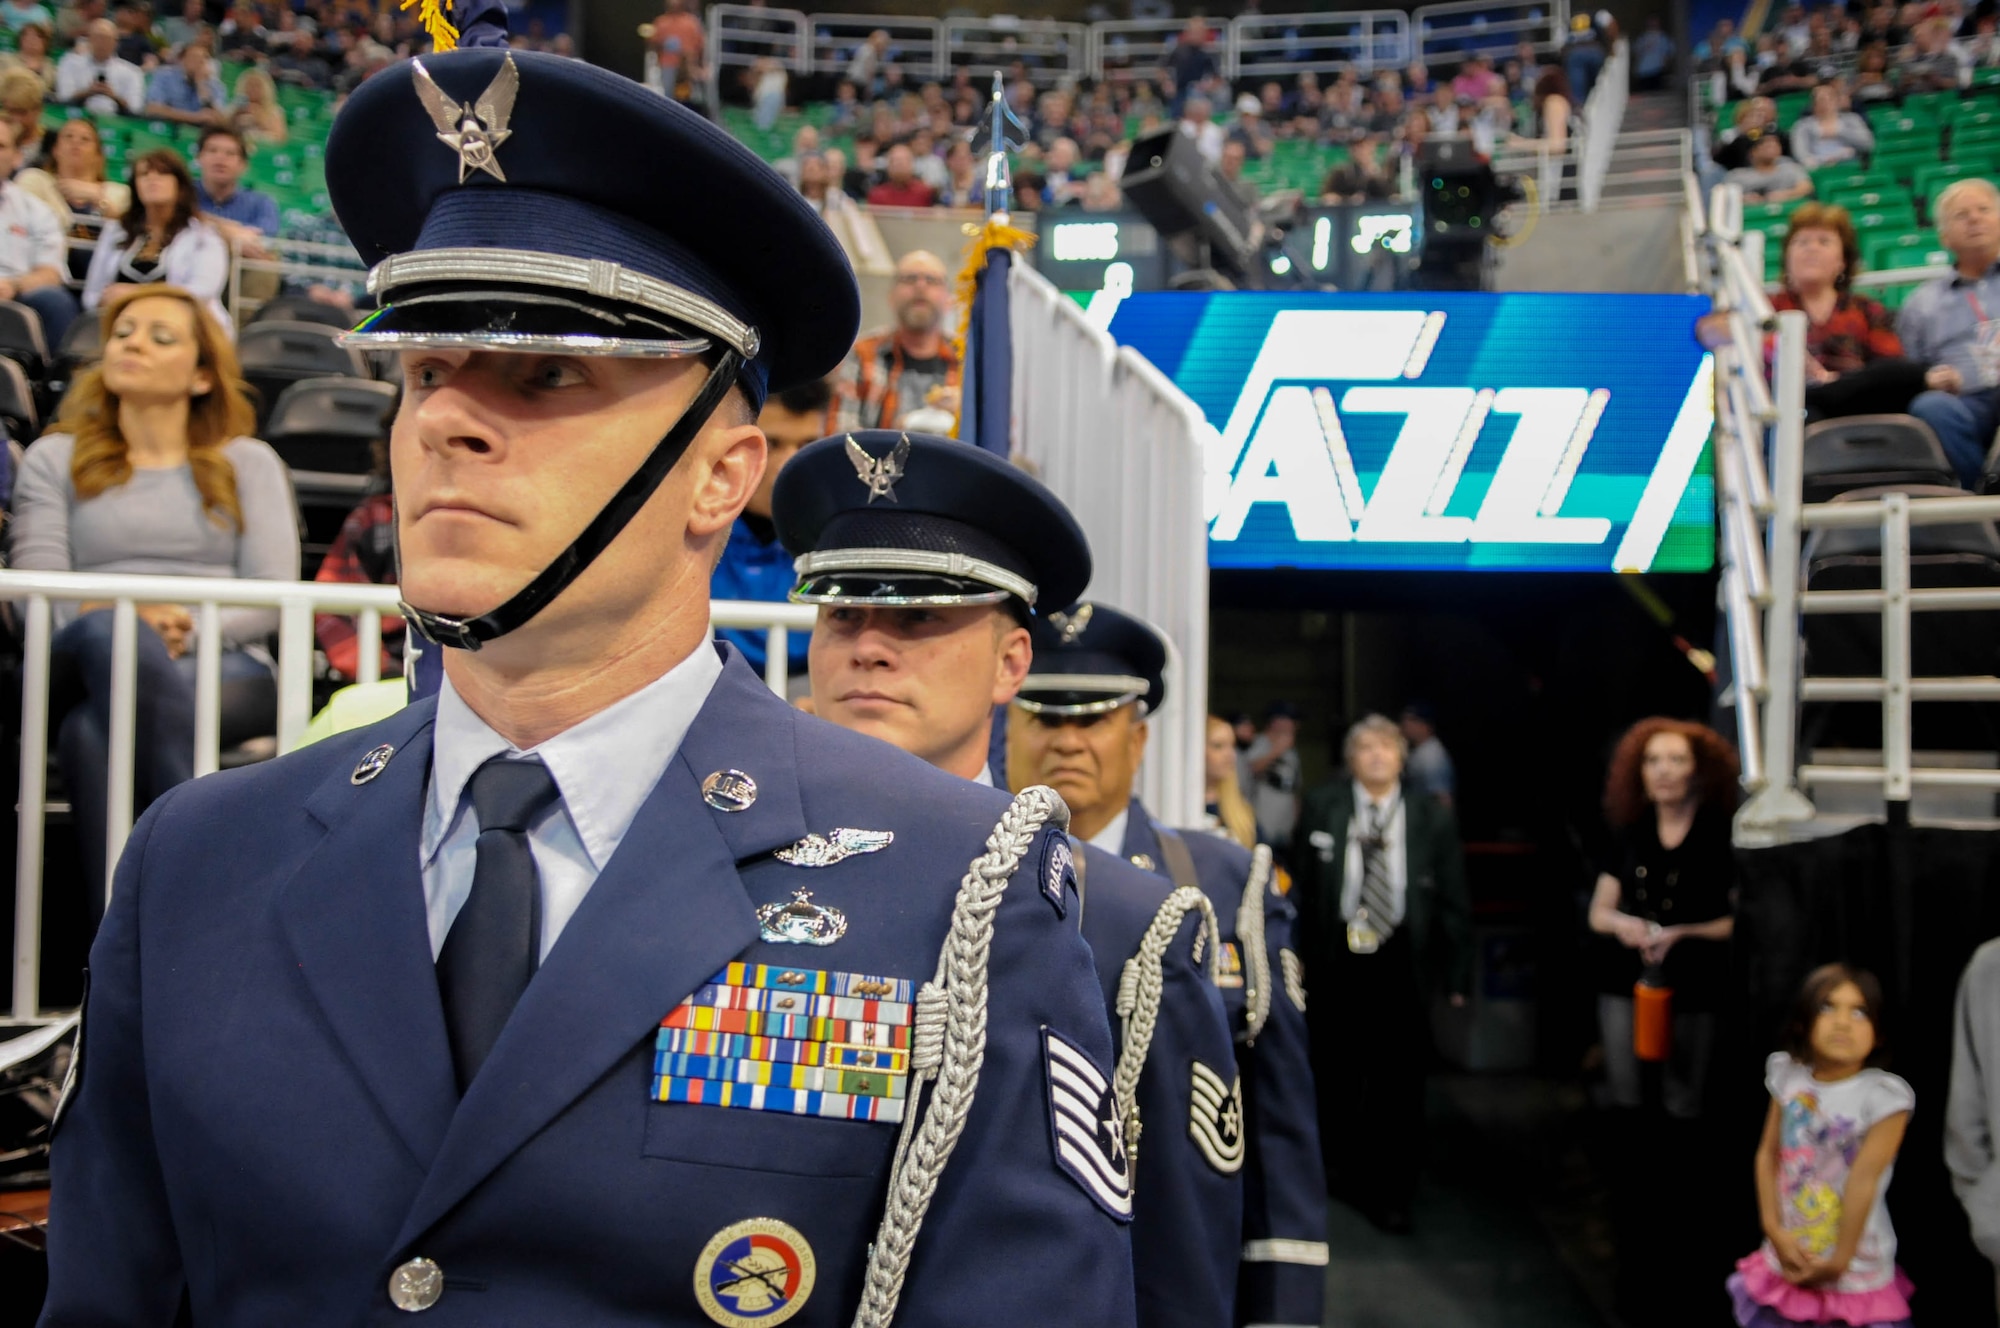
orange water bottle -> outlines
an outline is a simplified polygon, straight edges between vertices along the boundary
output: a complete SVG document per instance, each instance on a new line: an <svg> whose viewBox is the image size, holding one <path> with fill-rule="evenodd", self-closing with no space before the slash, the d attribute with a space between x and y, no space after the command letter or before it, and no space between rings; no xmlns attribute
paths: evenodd
<svg viewBox="0 0 2000 1328"><path fill-rule="evenodd" d="M1662 966L1652 965L1645 969L1634 988L1633 1042L1635 1056L1639 1061L1664 1062L1670 1056L1672 1036L1672 989L1666 984Z"/></svg>

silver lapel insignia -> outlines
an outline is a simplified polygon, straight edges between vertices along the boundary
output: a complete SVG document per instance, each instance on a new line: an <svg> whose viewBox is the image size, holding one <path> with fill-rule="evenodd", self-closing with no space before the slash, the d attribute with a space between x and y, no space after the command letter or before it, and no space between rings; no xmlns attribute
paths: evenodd
<svg viewBox="0 0 2000 1328"><path fill-rule="evenodd" d="M371 750L363 756L351 773L350 780L351 784L358 786L369 783L384 770L395 752L393 745L384 744Z"/></svg>
<svg viewBox="0 0 2000 1328"><path fill-rule="evenodd" d="M414 86L421 102L436 126L438 139L456 152L459 158L459 183L464 183L469 173L481 169L503 183L507 180L497 161L496 151L511 135L509 125L519 87L519 72L509 53L495 77L470 107L451 100L434 81L419 59L413 60Z"/></svg>
<svg viewBox="0 0 2000 1328"><path fill-rule="evenodd" d="M851 856L876 852L889 846L894 840L894 832L840 828L831 831L829 835L809 834L793 845L778 850L773 854L778 860L795 866L811 868L831 866Z"/></svg>
<svg viewBox="0 0 2000 1328"><path fill-rule="evenodd" d="M872 504L879 496L895 503L894 485L903 478L912 447L910 439L905 433L889 454L879 459L873 457L849 434L846 439L846 452L859 478L869 489L868 503Z"/></svg>
<svg viewBox="0 0 2000 1328"><path fill-rule="evenodd" d="M762 940L772 943L824 946L832 944L843 936L848 925L845 915L838 909L811 903L811 890L801 887L793 890L793 898L790 903L760 905L756 911Z"/></svg>

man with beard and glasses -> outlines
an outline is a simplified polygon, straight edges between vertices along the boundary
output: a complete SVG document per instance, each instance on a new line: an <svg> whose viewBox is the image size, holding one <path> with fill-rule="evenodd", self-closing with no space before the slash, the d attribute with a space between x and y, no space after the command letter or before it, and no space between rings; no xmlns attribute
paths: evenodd
<svg viewBox="0 0 2000 1328"><path fill-rule="evenodd" d="M956 412L962 368L945 323L951 304L951 283L942 260L928 251L914 250L897 263L890 299L896 325L863 337L846 360L840 375L837 429L902 428L906 413L928 406Z"/></svg>

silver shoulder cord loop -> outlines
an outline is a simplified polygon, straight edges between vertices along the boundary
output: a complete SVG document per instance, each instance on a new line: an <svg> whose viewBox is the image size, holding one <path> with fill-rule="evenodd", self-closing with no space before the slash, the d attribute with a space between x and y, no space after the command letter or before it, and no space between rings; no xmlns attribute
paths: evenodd
<svg viewBox="0 0 2000 1328"><path fill-rule="evenodd" d="M1122 1044L1113 1079L1114 1098L1123 1129L1129 1168L1136 1191L1139 1138L1142 1126L1135 1092L1147 1058L1163 996L1163 958L1188 913L1198 913L1203 920L1195 939L1194 961L1220 953L1219 924L1211 902L1199 887L1185 886L1174 889L1162 903L1133 956L1122 967L1115 1009L1122 1022Z"/></svg>
<svg viewBox="0 0 2000 1328"><path fill-rule="evenodd" d="M1269 890L1273 868L1271 850L1268 845L1260 845L1254 850L1252 866L1237 914L1236 933L1246 977L1246 1015L1243 1039L1246 1045L1253 1045L1268 1017L1271 1001L1272 973L1266 942L1266 895Z"/></svg>
<svg viewBox="0 0 2000 1328"><path fill-rule="evenodd" d="M996 910L1013 875L1045 826L1067 827L1070 811L1053 789L1035 785L1018 794L986 842L986 852L972 863L962 880L935 977L918 990L913 1022L909 1100L893 1161L884 1213L870 1249L863 1295L853 1321L854 1328L887 1328L892 1323L915 1243L932 1198L972 1107L986 1046L988 970Z"/></svg>

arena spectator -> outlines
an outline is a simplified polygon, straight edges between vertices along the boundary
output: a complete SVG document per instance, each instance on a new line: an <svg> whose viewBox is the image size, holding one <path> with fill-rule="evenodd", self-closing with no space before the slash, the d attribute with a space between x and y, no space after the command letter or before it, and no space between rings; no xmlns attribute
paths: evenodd
<svg viewBox="0 0 2000 1328"><path fill-rule="evenodd" d="M1783 245L1783 290L1771 297L1774 309L1804 311L1808 317L1805 403L1809 420L1865 414L1903 414L1924 386L1925 367L1907 359L1889 311L1879 303L1848 289L1859 268L1859 243L1850 217L1845 208L1808 202L1792 213Z"/></svg>
<svg viewBox="0 0 2000 1328"><path fill-rule="evenodd" d="M1121 189L1108 171L1098 171L1086 178L1082 202L1082 211L1094 213L1106 213L1120 211L1124 205Z"/></svg>
<svg viewBox="0 0 2000 1328"><path fill-rule="evenodd" d="M1440 84L1435 86L1429 99L1417 108L1426 118L1428 131L1433 134L1451 134L1459 132L1461 119L1458 101L1449 84Z"/></svg>
<svg viewBox="0 0 2000 1328"><path fill-rule="evenodd" d="M168 286L122 291L106 304L102 363L81 370L53 430L29 450L15 491L13 565L32 570L165 573L290 581L300 573L296 507L285 467L268 446L249 436L255 419L227 332L206 313L207 303ZM113 614L103 604L59 605L52 660L51 726L74 815L93 917L102 913ZM192 614L181 604L141 604L138 656L135 812L192 775L194 708ZM268 667L246 650L277 627L275 610L221 610L224 745L270 731L276 690Z"/></svg>
<svg viewBox="0 0 2000 1328"><path fill-rule="evenodd" d="M1576 13L1570 19L1571 30L1562 54L1561 63L1579 104L1587 101L1607 58L1608 44L1589 13Z"/></svg>
<svg viewBox="0 0 2000 1328"><path fill-rule="evenodd" d="M1648 15L1643 31L1634 41L1632 51L1635 91L1658 91L1663 89L1672 70L1676 49L1672 38L1665 33L1659 15Z"/></svg>
<svg viewBox="0 0 2000 1328"><path fill-rule="evenodd" d="M783 62L767 56L758 58L753 64L749 76L754 124L761 130L768 131L775 125L785 109L789 87L789 77Z"/></svg>
<svg viewBox="0 0 2000 1328"><path fill-rule="evenodd" d="M185 124L213 126L228 123L228 93L215 73L209 53L199 45L191 43L180 50L173 63L161 65L153 74L147 92L146 115Z"/></svg>
<svg viewBox="0 0 2000 1328"><path fill-rule="evenodd" d="M394 500L388 489L387 446L376 443L373 482L378 490L367 495L347 516L315 574L316 582L350 584L394 584L397 578ZM322 613L315 615L315 639L336 678L349 681L359 678L358 622L351 616ZM398 615L384 614L380 620L381 642L380 677L402 676L407 635L407 622Z"/></svg>
<svg viewBox="0 0 2000 1328"><path fill-rule="evenodd" d="M1180 132L1193 139L1200 154L1212 164L1219 161L1226 136L1221 126L1212 120L1212 105L1206 97L1194 96L1186 100L1179 126Z"/></svg>
<svg viewBox="0 0 2000 1328"><path fill-rule="evenodd" d="M298 31L293 34L290 44L271 59L270 66L272 77L289 85L324 90L333 86L333 69L321 54L312 33Z"/></svg>
<svg viewBox="0 0 2000 1328"><path fill-rule="evenodd" d="M270 253L263 241L278 234L280 219L278 207L270 196L239 185L249 163L248 147L242 135L232 128L213 127L202 132L195 157L201 176L195 187L195 207L244 257L265 258Z"/></svg>
<svg viewBox="0 0 2000 1328"><path fill-rule="evenodd" d="M1453 761L1437 734L1435 709L1426 701L1412 701L1403 708L1397 724L1408 747L1405 782L1420 789L1449 808L1453 806L1456 788L1456 775Z"/></svg>
<svg viewBox="0 0 2000 1328"><path fill-rule="evenodd" d="M1414 103L1429 99L1434 94L1435 84L1425 63L1421 61L1413 61L1402 72L1401 87L1405 99Z"/></svg>
<svg viewBox="0 0 2000 1328"><path fill-rule="evenodd" d="M282 146L289 138L289 127L284 109L277 99L276 87L271 75L262 68L250 68L238 75L234 100L229 109L229 124L249 142L265 146Z"/></svg>
<svg viewBox="0 0 2000 1328"><path fill-rule="evenodd" d="M1896 85L1901 95L1937 91L1956 91L1960 84L1961 58L1953 42L1951 20L1937 15L1920 22L1913 31L1911 43L1896 71Z"/></svg>
<svg viewBox="0 0 2000 1328"><path fill-rule="evenodd" d="M1257 845L1254 813L1244 796L1238 778L1237 750L1233 730L1228 720L1212 715L1207 720L1204 753L1205 779L1205 828L1253 850Z"/></svg>
<svg viewBox="0 0 2000 1328"><path fill-rule="evenodd" d="M1366 93L1351 67L1344 67L1336 77L1334 84L1325 92L1318 120L1320 132L1333 141L1346 141L1366 128L1372 112Z"/></svg>
<svg viewBox="0 0 2000 1328"><path fill-rule="evenodd" d="M186 0L180 13L160 19L154 26L171 49L176 49L185 45L200 33L207 29L205 0Z"/></svg>
<svg viewBox="0 0 2000 1328"><path fill-rule="evenodd" d="M951 304L950 282L942 260L927 251L913 250L898 261L889 299L896 325L862 337L842 367L838 384L838 431L862 428L897 428L906 412L933 405L956 411L961 364L944 327Z"/></svg>
<svg viewBox="0 0 2000 1328"><path fill-rule="evenodd" d="M1793 127L1791 140L1794 159L1807 170L1867 157L1874 149L1874 134L1862 116L1843 108L1843 88L1837 83L1820 83L1812 93L1811 114L1800 119Z"/></svg>
<svg viewBox="0 0 2000 1328"><path fill-rule="evenodd" d="M198 298L227 332L234 328L221 302L230 266L229 248L215 227L197 215L195 187L185 163L172 149L160 148L143 154L132 165L133 206L122 219L106 222L91 261L83 295L84 310L94 310L134 288L158 283L176 287Z"/></svg>
<svg viewBox="0 0 2000 1328"><path fill-rule="evenodd" d="M1467 58L1460 71L1452 81L1452 90L1455 98L1476 103L1492 95L1504 95L1506 90L1503 82L1493 69L1490 59L1482 54L1474 54Z"/></svg>
<svg viewBox="0 0 2000 1328"><path fill-rule="evenodd" d="M69 52L57 65L56 100L63 105L80 105L98 117L140 113L145 99L145 78L139 68L117 56L119 30L109 19L95 19L85 32L85 48Z"/></svg>
<svg viewBox="0 0 2000 1328"><path fill-rule="evenodd" d="M819 130L810 124L803 124L794 133L791 144L791 153L770 163L773 169L796 187L799 182L799 163L805 156L819 153L822 146Z"/></svg>
<svg viewBox="0 0 2000 1328"><path fill-rule="evenodd" d="M955 208L976 208L984 206L985 198L984 180L980 162L969 143L954 137L945 157L947 180L937 199L939 206Z"/></svg>
<svg viewBox="0 0 2000 1328"><path fill-rule="evenodd" d="M867 200L871 205L916 208L930 207L936 202L936 192L915 174L913 152L907 144L896 143L888 151L882 180L867 191Z"/></svg>
<svg viewBox="0 0 2000 1328"><path fill-rule="evenodd" d="M1213 36L1204 17L1196 15L1189 18L1173 43L1164 53L1163 62L1174 92L1172 109L1180 110L1189 97L1209 91L1220 80L1220 68L1209 46Z"/></svg>
<svg viewBox="0 0 2000 1328"><path fill-rule="evenodd" d="M1355 142L1347 160L1332 167L1321 187L1322 200L1331 203L1357 203L1386 200L1394 195L1394 186L1382 164L1382 140L1371 135Z"/></svg>
<svg viewBox="0 0 2000 1328"><path fill-rule="evenodd" d="M1852 100L1866 104L1891 101L1897 96L1891 72L1888 48L1879 42L1862 49L1858 55L1852 83Z"/></svg>
<svg viewBox="0 0 2000 1328"><path fill-rule="evenodd" d="M857 201L866 201L870 190L879 182L882 176L878 143L873 139L863 137L853 140L854 160L841 174L842 190Z"/></svg>
<svg viewBox="0 0 2000 1328"><path fill-rule="evenodd" d="M1955 1191L1965 1210L1973 1243L1988 1260L2000 1268L2000 940L1989 940L1975 951L1960 979L1954 1017L1954 1046L1945 1116L1944 1156Z"/></svg>
<svg viewBox="0 0 2000 1328"><path fill-rule="evenodd" d="M35 0L19 3L15 0L0 0L0 30L18 34L26 27L39 24L49 33L53 32L54 17L48 7Z"/></svg>
<svg viewBox="0 0 2000 1328"><path fill-rule="evenodd" d="M1725 18L1718 21L1708 37L1697 43L1693 51L1693 59L1703 73L1725 69L1731 53L1742 54L1746 49L1742 38L1737 34L1734 20Z"/></svg>
<svg viewBox="0 0 2000 1328"><path fill-rule="evenodd" d="M34 75L38 82L44 99L54 94L57 63L51 52L53 37L51 27L44 23L29 23L16 31L17 49L12 53L0 58L0 69L21 69Z"/></svg>
<svg viewBox="0 0 2000 1328"><path fill-rule="evenodd" d="M2000 348L1991 336L1991 310L2000 310L2000 207L2000 192L1985 179L1965 178L1950 184L1939 196L1933 210L1941 242L1954 256L1956 272L1925 284L1910 295L1899 312L1898 327L1909 358L1928 366L1924 390L1912 401L1909 412L1932 427L1966 487L1976 486L1989 444L2000 421Z"/></svg>
<svg viewBox="0 0 2000 1328"><path fill-rule="evenodd" d="M792 559L777 538L771 515L771 493L779 473L801 446L833 433L833 388L826 380L814 380L772 395L757 418L770 446L761 483L736 522L711 578L712 599L784 603L797 581ZM762 674L768 658L766 636L762 630L719 629L717 635L739 650L753 669ZM788 674L792 679L805 680L811 631L790 632L787 643Z"/></svg>
<svg viewBox="0 0 2000 1328"><path fill-rule="evenodd" d="M908 142L912 157L913 174L932 189L934 194L940 193L948 181L948 172L944 162L936 150L936 139L927 128L920 128L910 135ZM1072 152L1076 148L1072 142Z"/></svg>
<svg viewBox="0 0 2000 1328"><path fill-rule="evenodd" d="M1077 144L1070 138L1058 138L1046 157L1041 194L1043 205L1049 207L1066 207L1081 204L1085 185L1080 170L1080 152Z"/></svg>
<svg viewBox="0 0 2000 1328"><path fill-rule="evenodd" d="M1752 145L1748 164L1729 172L1725 179L1741 188L1745 202L1784 202L1810 196L1814 190L1810 178L1798 163L1783 155L1783 144L1780 136L1774 132L1761 135Z"/></svg>
<svg viewBox="0 0 2000 1328"><path fill-rule="evenodd" d="M1243 143L1233 139L1225 144L1218 169L1222 178L1248 208L1255 209L1261 200L1261 193L1255 182L1244 177L1246 154Z"/></svg>
<svg viewBox="0 0 2000 1328"><path fill-rule="evenodd" d="M1255 813L1261 839L1273 845L1280 858L1291 840L1297 819L1302 780L1301 760L1296 749L1297 711L1289 702L1279 701L1268 709L1264 728L1250 746L1244 758L1249 779L1246 789Z"/></svg>
<svg viewBox="0 0 2000 1328"><path fill-rule="evenodd" d="M63 225L56 212L13 178L17 155L14 147L15 127L10 120L0 119L0 299L13 300L36 310L49 345L57 345L78 312L76 299L63 284L68 267Z"/></svg>
<svg viewBox="0 0 2000 1328"><path fill-rule="evenodd" d="M150 72L159 61L160 43L153 31L150 5L143 0L133 0L114 9L112 18L120 33L115 51L118 56L144 71Z"/></svg>
<svg viewBox="0 0 2000 1328"><path fill-rule="evenodd" d="M1392 82L1378 87L1372 103L1373 108L1364 123L1365 132L1389 139L1400 134L1408 117L1401 89Z"/></svg>
<svg viewBox="0 0 2000 1328"><path fill-rule="evenodd" d="M853 202L834 183L830 165L826 157L818 153L807 153L797 161L799 193L823 218L853 208Z"/></svg>
<svg viewBox="0 0 2000 1328"><path fill-rule="evenodd" d="M123 216L131 204L131 192L127 185L106 179L106 164L99 129L90 116L67 120L55 135L44 166L20 170L13 181L49 205L60 219L66 215L72 219L65 232L75 238L95 238L98 228L77 223L75 217L117 218Z"/></svg>
<svg viewBox="0 0 2000 1328"><path fill-rule="evenodd" d="M856 49L845 71L845 78L860 92L871 98L881 95L885 88L884 70L892 63L890 36L886 30L876 29Z"/></svg>
<svg viewBox="0 0 2000 1328"><path fill-rule="evenodd" d="M666 0L664 12L652 22L651 41L656 55L663 89L672 100L685 102L691 100L706 76L703 58L705 40L700 19L693 11L689 0Z"/></svg>
<svg viewBox="0 0 2000 1328"><path fill-rule="evenodd" d="M1239 98L1236 105L1236 119L1225 135L1224 143L1234 142L1242 147L1247 157L1260 160L1270 155L1274 145L1273 133L1264 118L1262 103L1258 98L1246 93ZM1215 161L1221 161L1219 152Z"/></svg>
<svg viewBox="0 0 2000 1328"><path fill-rule="evenodd" d="M44 123L44 90L39 79L25 68L0 68L0 114L15 127L16 161L23 166L41 165L46 135Z"/></svg>

